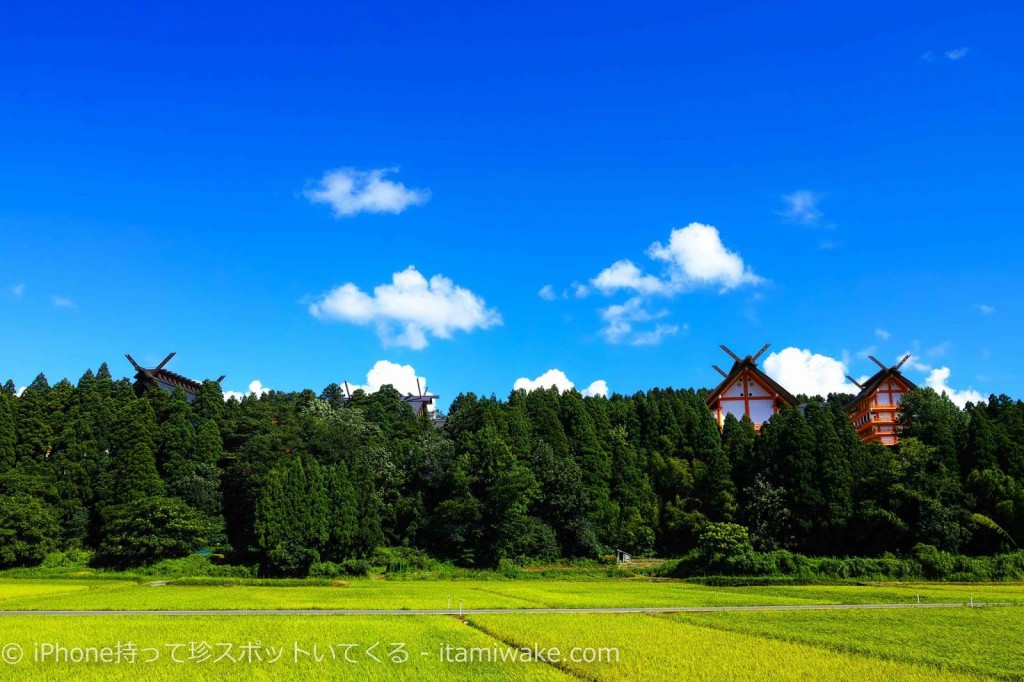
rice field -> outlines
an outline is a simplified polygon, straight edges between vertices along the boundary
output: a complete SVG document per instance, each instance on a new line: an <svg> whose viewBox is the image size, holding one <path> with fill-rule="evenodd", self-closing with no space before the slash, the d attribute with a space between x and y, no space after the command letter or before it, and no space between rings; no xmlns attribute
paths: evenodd
<svg viewBox="0 0 1024 682"><path fill-rule="evenodd" d="M1024 677L1024 608L976 608L972 609L947 609L799 612L678 614L665 617L677 622L735 633L800 643L889 660L926 663L941 669L1018 678Z"/></svg>
<svg viewBox="0 0 1024 682"><path fill-rule="evenodd" d="M284 608L433 609L454 608L491 608L677 606L896 603L990 601L1024 602L1024 584L911 584L720 587L636 580L408 581L355 580L344 586L153 586L129 581L4 579L0 581L0 679L49 680L299 679L550 680L691 679L706 680L909 680L1024 679L1024 608L1014 607L817 611L759 611L661 614L564 614L508 613L456 616L304 616L300 615L188 616L3 616L9 610L254 609ZM10 658L20 650L22 658L13 665ZM133 645L135 662L125 659ZM103 652L121 659L101 659Z"/></svg>
<svg viewBox="0 0 1024 682"><path fill-rule="evenodd" d="M271 587L243 585L155 586L125 581L69 580L57 581L0 579L0 610L84 609L89 610L248 609L458 609L460 602L465 609L559 607L565 608L731 606L809 604L912 603L966 603L972 598L977 601L1024 603L1024 585L1014 584L827 585L752 587L713 587L688 583L627 580L388 581L361 579L338 586Z"/></svg>

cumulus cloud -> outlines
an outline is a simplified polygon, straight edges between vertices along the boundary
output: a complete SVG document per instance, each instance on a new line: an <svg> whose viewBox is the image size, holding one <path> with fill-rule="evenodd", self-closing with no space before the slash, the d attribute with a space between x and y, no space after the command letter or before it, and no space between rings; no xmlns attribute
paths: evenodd
<svg viewBox="0 0 1024 682"><path fill-rule="evenodd" d="M602 336L610 343L636 345L655 345L661 342L665 337L673 335L679 331L678 325L658 324L652 329L635 329L636 323L645 323L662 319L669 314L667 310L649 310L640 297L634 297L621 304L614 304L600 310L600 315L605 324L601 331Z"/></svg>
<svg viewBox="0 0 1024 682"><path fill-rule="evenodd" d="M255 379L248 384L248 392L230 391L225 391L223 394L225 401L234 398L240 401L243 398L249 395L254 395L258 397L269 393L270 389L263 386L261 380Z"/></svg>
<svg viewBox="0 0 1024 682"><path fill-rule="evenodd" d="M985 400L984 396L979 392L972 389L962 390L954 389L947 384L952 371L947 367L940 367L934 369L930 372L925 380L925 384L940 394L944 393L958 406L963 408L967 402L978 403Z"/></svg>
<svg viewBox="0 0 1024 682"><path fill-rule="evenodd" d="M538 292L538 296L543 300L548 301L552 301L556 300L557 296L553 286L549 284L542 287Z"/></svg>
<svg viewBox="0 0 1024 682"><path fill-rule="evenodd" d="M847 381L848 362L791 346L768 355L763 364L765 372L793 394L801 394L826 396L830 393L855 393L860 390Z"/></svg>
<svg viewBox="0 0 1024 682"><path fill-rule="evenodd" d="M15 393L16 397L21 397L24 392L27 388L27 386L22 386L17 389Z"/></svg>
<svg viewBox="0 0 1024 682"><path fill-rule="evenodd" d="M554 386L562 393L573 389L575 385L563 371L553 367L533 380L526 377L521 377L514 382L513 390L524 390L528 392L538 389L548 389ZM596 380L580 391L583 396L608 396L608 387L605 380Z"/></svg>
<svg viewBox="0 0 1024 682"><path fill-rule="evenodd" d="M814 224L824 216L819 206L821 195L809 190L798 190L790 194L783 195L784 208L777 213L792 222L803 224Z"/></svg>
<svg viewBox="0 0 1024 682"><path fill-rule="evenodd" d="M54 295L50 298L52 303L56 308L70 309L74 309L78 307L71 299L58 295Z"/></svg>
<svg viewBox="0 0 1024 682"><path fill-rule="evenodd" d="M660 276L645 274L629 259L619 260L598 274L590 283L606 295L622 290L644 295L671 295L684 291L706 286L717 286L723 292L747 284L757 285L765 282L747 266L739 255L724 246L717 228L694 222L685 227L672 230L668 243L654 242L646 253L653 260L662 263L664 271Z"/></svg>
<svg viewBox="0 0 1024 682"><path fill-rule="evenodd" d="M10 291L13 296L19 298L23 296L27 286L23 283L19 283L11 287Z"/></svg>
<svg viewBox="0 0 1024 682"><path fill-rule="evenodd" d="M357 384L349 383L349 389L353 391L360 389L368 393L376 393L383 385L391 385L402 395L419 395L421 391L426 392L427 382L426 377L418 375L412 365L404 365L384 360L378 360L367 373L365 384Z"/></svg>
<svg viewBox="0 0 1024 682"><path fill-rule="evenodd" d="M325 173L317 185L305 191L304 196L312 202L328 204L336 217L350 217L362 212L400 214L408 207L425 203L431 197L428 189L409 189L401 183L384 178L389 173L396 172L398 168L388 168L360 171L353 168L342 168Z"/></svg>
<svg viewBox="0 0 1024 682"><path fill-rule="evenodd" d="M405 270L394 274L391 283L375 287L372 294L365 293L353 283L343 284L324 294L309 306L309 313L320 320L336 320L362 325L374 325L384 346L401 346L419 350L428 345L428 335L447 340L456 331L470 332L476 329L485 329L502 324L501 316L495 309L488 308L484 299L465 288L456 285L449 279L441 275L435 275L428 280L412 265Z"/></svg>
<svg viewBox="0 0 1024 682"><path fill-rule="evenodd" d="M884 340L889 340L891 336L890 331L880 328L876 328L874 332L877 338Z"/></svg>

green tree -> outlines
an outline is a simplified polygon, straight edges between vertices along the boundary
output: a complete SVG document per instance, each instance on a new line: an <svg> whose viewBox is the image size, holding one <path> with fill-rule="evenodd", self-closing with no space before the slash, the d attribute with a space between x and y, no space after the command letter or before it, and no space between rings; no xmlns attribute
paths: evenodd
<svg viewBox="0 0 1024 682"><path fill-rule="evenodd" d="M205 515L193 509L179 499L156 496L134 498L109 510L105 536L100 548L101 559L112 566L125 567L149 564L164 559L182 557L208 546L210 529L209 520Z"/></svg>
<svg viewBox="0 0 1024 682"><path fill-rule="evenodd" d="M5 567L37 564L49 553L57 549L60 536L60 529L57 511L41 499L23 494L0 495L0 566Z"/></svg>

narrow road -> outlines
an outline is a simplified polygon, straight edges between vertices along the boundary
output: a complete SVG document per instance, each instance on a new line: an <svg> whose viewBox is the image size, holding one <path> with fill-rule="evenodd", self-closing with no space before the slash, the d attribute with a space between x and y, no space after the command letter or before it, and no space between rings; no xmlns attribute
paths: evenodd
<svg viewBox="0 0 1024 682"><path fill-rule="evenodd" d="M225 609L187 610L22 610L0 611L0 617L19 616L69 616L73 617L112 616L252 616L256 615L287 616L452 616L498 614L625 614L648 613L688 613L754 611L858 610L871 609L896 609L1016 606L1011 602L988 602L956 603L825 604L738 606L642 607L571 608L520 608L432 609Z"/></svg>

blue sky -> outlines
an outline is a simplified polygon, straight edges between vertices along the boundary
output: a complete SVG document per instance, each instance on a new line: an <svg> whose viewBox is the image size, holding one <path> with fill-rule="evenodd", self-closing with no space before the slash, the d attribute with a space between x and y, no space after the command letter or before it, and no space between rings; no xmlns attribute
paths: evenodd
<svg viewBox="0 0 1024 682"><path fill-rule="evenodd" d="M868 3L842 8L826 3L616 5L521 3L510 9L463 5L329 3L284 9L278 5L23 6L7 8L0 30L0 252L4 266L0 292L0 374L24 386L42 369L53 381L108 361L116 375L131 373L123 352L150 364L177 350L171 369L199 378L228 374L224 387L243 392L253 379L273 389L320 388L334 380L364 384L378 360L412 366L445 401L461 391L505 395L515 383L557 369L582 388L630 392L656 386L712 386L718 381L710 363L727 364L720 342L745 355L771 341L770 369L791 390L834 387L846 370L858 378L874 371L868 352L888 362L911 350L910 378L966 392L1024 394L1024 362L1018 352L1024 139L1023 16L1014 3ZM382 364L369 383L403 373Z"/></svg>

